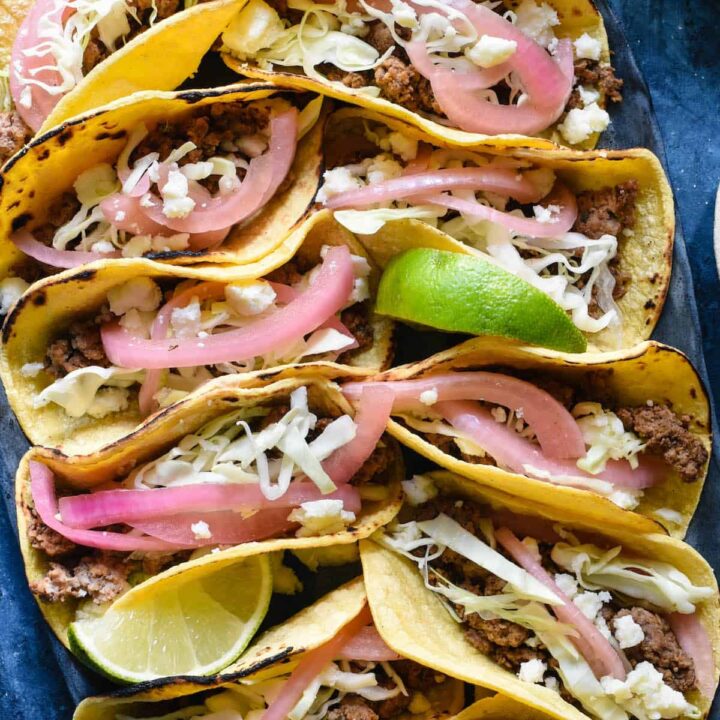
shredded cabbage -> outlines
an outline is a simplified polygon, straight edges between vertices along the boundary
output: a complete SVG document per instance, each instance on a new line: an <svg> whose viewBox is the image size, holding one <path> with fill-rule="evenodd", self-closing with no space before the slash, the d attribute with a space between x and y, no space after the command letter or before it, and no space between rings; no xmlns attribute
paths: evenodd
<svg viewBox="0 0 720 720"><path fill-rule="evenodd" d="M9 76L9 71L6 67L5 69L0 70L0 112L11 112L13 109L13 101L10 89Z"/></svg>
<svg viewBox="0 0 720 720"><path fill-rule="evenodd" d="M574 545L559 543L552 549L552 559L560 566L574 573L582 586L589 590L606 589L614 590L624 596L645 601L668 612L694 613L697 604L713 596L713 588L694 585L686 575L670 564L646 559L629 558L621 554L621 547L604 550L590 544Z"/></svg>

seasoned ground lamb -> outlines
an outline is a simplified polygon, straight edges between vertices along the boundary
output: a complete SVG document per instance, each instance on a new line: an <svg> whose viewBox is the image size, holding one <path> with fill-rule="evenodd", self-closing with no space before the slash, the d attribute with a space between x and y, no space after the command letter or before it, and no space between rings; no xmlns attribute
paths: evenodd
<svg viewBox="0 0 720 720"><path fill-rule="evenodd" d="M51 245L54 236L57 230L71 220L81 207L79 200L74 192L66 192L50 204L46 217L45 223L33 231L33 234L36 239L46 245ZM68 249L72 249L73 243L68 244Z"/></svg>
<svg viewBox="0 0 720 720"><path fill-rule="evenodd" d="M14 111L8 112L0 112L0 167L30 140L33 134L29 127L26 125L18 113Z"/></svg>
<svg viewBox="0 0 720 720"><path fill-rule="evenodd" d="M44 553L50 557L58 557L70 554L77 549L77 545L44 524L37 514L34 508L26 508L26 514L28 523L27 528L28 539L31 547Z"/></svg>
<svg viewBox="0 0 720 720"><path fill-rule="evenodd" d="M100 334L100 328L103 323L109 322L112 318L108 310L103 310L93 319L82 321L76 321L71 324L66 334L50 343L46 354L45 363L46 369L57 378L62 377L76 369L92 366L108 367L110 363L104 351Z"/></svg>
<svg viewBox="0 0 720 720"><path fill-rule="evenodd" d="M97 604L103 604L111 601L129 589L127 578L132 567L116 557L106 553L98 553L84 557L73 567L51 561L49 571L41 580L33 581L30 585L32 592L45 601L50 603L63 602L72 599L90 599Z"/></svg>
<svg viewBox="0 0 720 720"><path fill-rule="evenodd" d="M348 308L341 313L341 321L355 338L358 344L357 348L347 351L341 355L341 360L346 362L350 358L369 349L372 345L374 340L374 330L370 320L370 308L367 302L363 303L357 303Z"/></svg>
<svg viewBox="0 0 720 720"><path fill-rule="evenodd" d="M592 239L596 239L605 234L619 237L622 230L630 228L634 225L636 217L636 203L639 187L636 180L631 180L612 187L606 187L599 190L582 192L577 195L578 217L572 229Z"/></svg>
<svg viewBox="0 0 720 720"><path fill-rule="evenodd" d="M442 110L435 98L429 81L421 75L417 71L412 65L393 55L388 58L374 70L374 83L380 88L382 96L389 101L399 104L412 111L443 115Z"/></svg>
<svg viewBox="0 0 720 720"><path fill-rule="evenodd" d="M689 431L690 418L686 416L680 417L665 405L646 405L637 407L621 408L616 412L626 429L635 432L646 444L646 452L661 456L665 462L674 468L685 482L692 482L698 479L708 458L708 453L700 439Z"/></svg>

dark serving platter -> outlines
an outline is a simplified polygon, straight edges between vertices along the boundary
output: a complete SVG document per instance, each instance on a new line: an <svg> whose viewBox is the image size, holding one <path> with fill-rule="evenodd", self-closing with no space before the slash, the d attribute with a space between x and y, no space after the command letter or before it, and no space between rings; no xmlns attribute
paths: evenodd
<svg viewBox="0 0 720 720"><path fill-rule="evenodd" d="M87 695L112 690L111 684L83 667L64 649L47 628L28 589L20 556L16 534L13 492L13 480L16 466L29 445L8 406L4 393L0 389L0 472L5 512L0 511L0 720L69 720L76 704ZM620 22L610 9L607 0L595 0L604 16L618 73L625 81L625 100L612 114L613 123L603 138L602 146L609 148L643 146L652 150L665 162L664 150L648 89L638 68ZM678 228L675 241L673 277L663 315L653 338L681 349L689 356L707 383L700 329L689 261L682 230ZM714 454L704 492L687 538L709 561L718 574L720 570L720 549L717 514L720 503L720 443L717 433L714 437ZM406 360L434 339L403 328L398 338L402 351L400 361ZM267 622L276 622L291 613L305 597L274 604ZM330 589L322 584L325 578L304 573L305 596L321 594ZM212 60L200 77L220 76L223 83L232 81ZM720 704L716 703L710 716L714 720L720 720ZM336 585L346 578L333 573L332 584ZM349 566L343 574L348 576L355 570Z"/></svg>

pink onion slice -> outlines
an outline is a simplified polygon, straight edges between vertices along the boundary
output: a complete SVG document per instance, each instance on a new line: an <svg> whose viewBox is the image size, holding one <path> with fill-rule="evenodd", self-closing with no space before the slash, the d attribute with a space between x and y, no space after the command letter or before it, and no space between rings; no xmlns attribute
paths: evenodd
<svg viewBox="0 0 720 720"><path fill-rule="evenodd" d="M235 545L280 536L294 526L287 520L288 508L274 508L259 511L248 517L244 518L237 513L230 511L220 511L205 513L190 512L172 516L135 522L131 524L136 529L164 541L194 547L210 545ZM207 524L208 537L196 535L192 526L199 521Z"/></svg>
<svg viewBox="0 0 720 720"><path fill-rule="evenodd" d="M103 345L110 362L121 367L137 367L152 369L191 367L251 359L291 344L319 327L346 305L353 288L354 277L350 252L346 246L336 246L329 250L313 284L295 300L268 316L241 328L202 338L181 339L175 338L144 339L130 334L117 323L105 325L101 330Z"/></svg>
<svg viewBox="0 0 720 720"><path fill-rule="evenodd" d="M450 168L407 174L358 189L339 193L330 197L325 203L326 207L333 209L366 207L378 203L399 200L425 194L459 189L490 192L526 203L539 201L543 195L536 185L516 170L494 167L465 167L457 169Z"/></svg>
<svg viewBox="0 0 720 720"><path fill-rule="evenodd" d="M12 241L23 253L42 263L53 267L64 268L72 268L101 259L106 259L120 257L120 251L105 253L69 250L59 250L38 241L29 231L22 230L11 236Z"/></svg>
<svg viewBox="0 0 720 720"><path fill-rule="evenodd" d="M376 662L394 661L402 659L400 655L394 652L385 642L379 634L375 626L371 625L363 628L344 645L336 659Z"/></svg>
<svg viewBox="0 0 720 720"><path fill-rule="evenodd" d="M716 670L712 644L710 638L697 613L690 614L672 613L667 618L672 629L681 647L693 660L698 688L706 698L712 699L716 691L717 683L715 678Z"/></svg>
<svg viewBox="0 0 720 720"><path fill-rule="evenodd" d="M9 85L15 108L27 125L36 132L62 97L61 93L53 93L28 80L32 80L43 83L50 87L62 86L63 80L59 72L55 67L55 59L49 51L36 50L47 43L47 39L38 37L41 28L49 30L54 27L53 34L62 35L64 23L75 11L62 0L36 0L20 27L13 44L9 66ZM29 107L26 88L30 88Z"/></svg>
<svg viewBox="0 0 720 720"><path fill-rule="evenodd" d="M431 204L458 211L462 214L497 223L514 232L531 237L557 237L569 231L573 226L577 218L577 204L575 196L563 185L558 182L550 195L546 197L544 204L547 208L553 204L561 209L550 222L542 222L533 218L523 217L499 210L472 200L467 200L446 194L418 194L407 199L414 204Z"/></svg>
<svg viewBox="0 0 720 720"><path fill-rule="evenodd" d="M553 483L553 478L585 478L605 481L620 489L641 490L657 484L662 478L662 468L650 458L641 457L637 468L633 469L627 461L608 461L604 470L594 476L582 470L571 460L552 459L545 456L541 449L506 425L495 420L488 411L473 402L461 401L439 402L435 407L455 429L470 437L499 463L517 473L533 476L528 467L550 474L546 481ZM580 479L576 486L585 487ZM561 484L573 484L568 481Z"/></svg>
<svg viewBox="0 0 720 720"><path fill-rule="evenodd" d="M358 513L361 505L359 493L355 488L346 485L327 495L323 495L312 482L292 483L284 495L275 501L268 500L257 484L236 484L204 483L148 489L115 489L64 497L60 499L59 505L62 522L70 527L84 529L121 523L134 524L189 513L211 513L219 511L254 511L263 509L280 508L284 509L296 507L303 503L323 499L341 499L346 510Z"/></svg>
<svg viewBox="0 0 720 720"><path fill-rule="evenodd" d="M412 160L408 162L403 171L403 176L412 175L427 172L432 152L432 147L428 144L423 142L419 142L416 157Z"/></svg>
<svg viewBox="0 0 720 720"><path fill-rule="evenodd" d="M184 307L196 296L200 302L210 298L218 299L224 296L225 286L221 283L200 283L176 295L159 310L151 328L151 339L161 339L166 337L169 328L172 311L177 308ZM139 408L142 415L147 416L156 409L156 403L153 398L159 389L162 375L162 370L155 369L147 371L138 395Z"/></svg>
<svg viewBox="0 0 720 720"><path fill-rule="evenodd" d="M340 630L334 637L319 647L304 654L298 665L284 684L281 691L262 716L260 720L285 720L302 696L304 691L329 663L338 658L344 646L365 626L372 620L369 608L366 606L361 612L344 626Z"/></svg>
<svg viewBox="0 0 720 720"><path fill-rule="evenodd" d="M390 417L393 401L393 393L381 383L361 390L356 410L355 421L357 428L356 435L351 441L334 452L323 464L323 468L338 488L352 479L375 449L385 430Z"/></svg>
<svg viewBox="0 0 720 720"><path fill-rule="evenodd" d="M69 528L56 518L58 508L54 485L54 475L48 467L38 461L30 461L31 492L36 512L44 524L67 539L79 545L105 550L124 552L143 551L147 552L158 551L171 551L182 549L180 545L152 538L113 532Z"/></svg>
<svg viewBox="0 0 720 720"><path fill-rule="evenodd" d="M420 401L420 396L425 392L437 392L437 402L456 400L481 400L506 407L522 413L523 418L535 433L545 455L554 458L579 458L585 456L585 444L579 426L567 409L550 394L530 383L508 375L483 371L438 374L419 379L389 382L348 383L343 386L344 395L354 400L360 397L360 393L365 389L378 386L390 388L394 396L393 413L423 409L428 409Z"/></svg>
<svg viewBox="0 0 720 720"><path fill-rule="evenodd" d="M573 626L578 631L579 636L570 638L589 664L597 678L609 676L624 680L626 676L626 671L619 655L597 628L563 592L534 556L532 550L518 539L512 531L504 527L495 530L495 537L497 541L519 565L556 594L563 601L563 605L550 606L552 610L559 620Z"/></svg>

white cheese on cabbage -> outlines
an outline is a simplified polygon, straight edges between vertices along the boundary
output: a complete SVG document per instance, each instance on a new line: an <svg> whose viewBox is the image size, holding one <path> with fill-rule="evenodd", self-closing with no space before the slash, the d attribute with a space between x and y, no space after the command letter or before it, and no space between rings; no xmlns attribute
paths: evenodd
<svg viewBox="0 0 720 720"><path fill-rule="evenodd" d="M240 315L253 316L263 313L273 305L276 299L276 294L270 283L260 280L247 283L227 285L225 289L225 298L232 309Z"/></svg>
<svg viewBox="0 0 720 720"><path fill-rule="evenodd" d="M515 41L488 35L482 35L478 42L471 48L466 51L466 56L475 64L483 68L491 68L503 63L511 57L517 50L517 42Z"/></svg>

